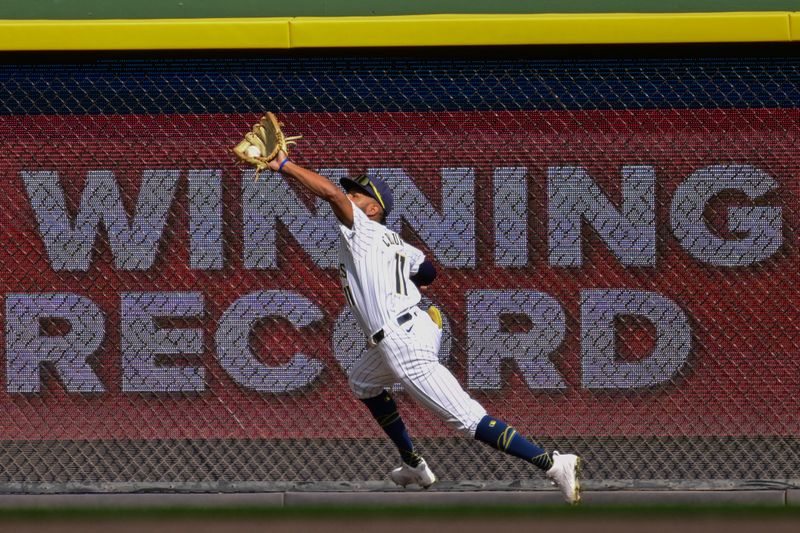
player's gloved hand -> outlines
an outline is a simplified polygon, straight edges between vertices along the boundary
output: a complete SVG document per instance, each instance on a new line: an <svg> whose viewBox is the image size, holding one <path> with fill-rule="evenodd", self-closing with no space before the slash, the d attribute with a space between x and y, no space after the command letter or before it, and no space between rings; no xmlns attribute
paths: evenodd
<svg viewBox="0 0 800 533"><path fill-rule="evenodd" d="M279 170L282 160L273 166L272 162L279 158L282 152L284 161L288 153L288 144L296 144L295 140L302 136L289 137L285 136L282 130L282 126L273 113L267 112L257 123L253 125L252 130L246 133L243 139L231 150L239 161L250 165L256 168L255 179L257 180L261 171L268 169Z"/></svg>

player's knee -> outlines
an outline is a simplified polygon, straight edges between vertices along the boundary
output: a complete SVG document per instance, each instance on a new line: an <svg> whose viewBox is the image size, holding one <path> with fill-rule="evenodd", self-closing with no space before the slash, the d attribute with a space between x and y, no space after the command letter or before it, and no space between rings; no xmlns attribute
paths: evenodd
<svg viewBox="0 0 800 533"><path fill-rule="evenodd" d="M448 418L445 422L447 426L461 435L469 438L473 438L477 429L480 419L473 416L460 416Z"/></svg>
<svg viewBox="0 0 800 533"><path fill-rule="evenodd" d="M427 380L442 367L437 360L416 360L410 359L408 360L402 359L393 362L392 369L396 379L402 382L408 381L414 383L420 383Z"/></svg>
<svg viewBox="0 0 800 533"><path fill-rule="evenodd" d="M357 399L365 399L373 397L379 394L383 389L383 387L377 387L365 384L357 379L356 380L351 375L348 379L348 384L350 389Z"/></svg>
<svg viewBox="0 0 800 533"><path fill-rule="evenodd" d="M451 429L464 436L469 436L469 428L463 421L458 420L447 421L446 425Z"/></svg>
<svg viewBox="0 0 800 533"><path fill-rule="evenodd" d="M351 376L348 379L348 385L353 394L358 398L362 398L363 389L364 387L356 380Z"/></svg>

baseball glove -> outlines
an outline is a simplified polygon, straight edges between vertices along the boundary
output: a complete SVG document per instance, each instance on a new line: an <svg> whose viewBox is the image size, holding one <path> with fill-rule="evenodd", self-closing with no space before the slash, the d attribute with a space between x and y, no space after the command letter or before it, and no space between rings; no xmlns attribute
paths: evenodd
<svg viewBox="0 0 800 533"><path fill-rule="evenodd" d="M260 172L268 169L268 162L276 158L280 150L288 154L288 144L297 144L294 142L303 136L286 137L281 129L283 124L279 122L272 112L268 112L252 127L252 131L246 133L243 140L235 146L232 150L239 160L256 168L255 179L259 178Z"/></svg>

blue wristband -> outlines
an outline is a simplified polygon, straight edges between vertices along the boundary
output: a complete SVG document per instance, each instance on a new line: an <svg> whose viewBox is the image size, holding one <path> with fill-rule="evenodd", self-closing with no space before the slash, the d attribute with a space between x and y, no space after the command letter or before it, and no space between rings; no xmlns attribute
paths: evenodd
<svg viewBox="0 0 800 533"><path fill-rule="evenodd" d="M278 172L281 172L285 164L291 160L288 157L279 165Z"/></svg>

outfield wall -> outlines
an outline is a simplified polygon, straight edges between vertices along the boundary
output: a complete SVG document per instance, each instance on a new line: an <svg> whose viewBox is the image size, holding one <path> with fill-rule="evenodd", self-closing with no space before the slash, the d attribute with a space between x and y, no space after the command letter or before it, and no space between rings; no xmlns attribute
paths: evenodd
<svg viewBox="0 0 800 533"><path fill-rule="evenodd" d="M263 109L277 109L289 132L305 135L293 157L333 178L365 172L383 176L394 186L397 207L388 224L429 254L442 274L427 297L443 309L447 326L441 359L487 408L549 447L576 450L587 458L589 482L615 487L651 483L693 487L797 480L798 243L797 120L800 62L765 49L763 55L692 58L549 58L523 51L512 59L487 49L482 54L296 56L261 59L73 57L55 64L37 56L14 57L0 68L0 133L7 156L0 165L4 190L0 280L3 290L2 480L10 490L83 486L275 487L378 483L395 461L394 452L347 389L346 372L364 346L338 288L335 229L329 210L275 175L254 182L250 171L235 166L229 149ZM540 482L527 468L458 437L397 391L408 425L445 481L536 488Z"/></svg>
<svg viewBox="0 0 800 533"><path fill-rule="evenodd" d="M750 11L745 12L608 13L480 14L438 14L394 16L268 17L170 19L48 20L0 20L0 50L19 51L153 50L228 49L298 49L321 48L479 46L598 44L704 43L789 42L800 40L800 24L797 12L779 11Z"/></svg>
<svg viewBox="0 0 800 533"><path fill-rule="evenodd" d="M146 19L220 18L255 17L328 17L421 15L446 13L477 14L596 13L666 13L727 12L760 11L797 11L796 0L572 0L565 2L558 0L416 0L385 0L369 3L352 0L299 0L289 3L276 0L240 0L234 3L217 0L140 0L136 2L107 2L103 0L31 0L27 2L7 2L0 5L0 19L33 20Z"/></svg>
<svg viewBox="0 0 800 533"><path fill-rule="evenodd" d="M105 9L102 5L32 2L24 9L0 8L0 175L2 187L0 274L0 490L10 492L185 490L191 491L386 490L385 473L397 463L396 453L348 389L346 373L365 347L339 289L335 225L329 208L270 172L255 182L251 171L235 165L230 149L265 109L277 111L289 134L304 135L292 158L334 179L364 173L385 177L395 188L396 209L387 224L433 259L441 275L424 300L442 308L446 327L440 359L487 409L550 449L573 450L585 456L588 488L770 489L799 487L800 292L797 273L800 208L797 138L800 89L796 15L787 1L745 6L716 2L703 13L687 13L678 1L670 14L654 14L646 1L635 14L610 13L619 2L591 3L600 14L550 14L547 2L528 2L524 15L464 9L457 15L428 14L415 3L383 3L386 13L347 12L352 3L300 3L293 13L214 14L215 2L193 2L185 19L164 18L177 4L162 2L145 18L129 4L81 15L73 9ZM447 490L544 488L542 477L522 464L455 435L396 388L397 400L413 434ZM575 43L663 43L657 46L579 46ZM48 21L31 20L49 6Z"/></svg>

